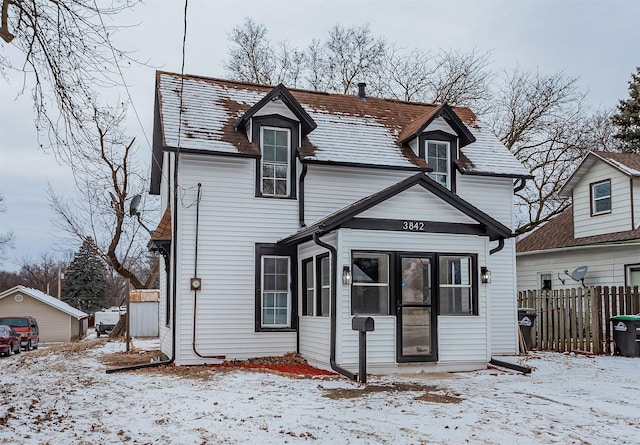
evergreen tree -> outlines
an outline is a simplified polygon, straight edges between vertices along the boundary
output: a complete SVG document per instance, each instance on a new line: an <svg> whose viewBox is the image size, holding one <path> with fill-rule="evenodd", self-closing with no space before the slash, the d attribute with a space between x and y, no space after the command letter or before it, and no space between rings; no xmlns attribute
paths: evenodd
<svg viewBox="0 0 640 445"><path fill-rule="evenodd" d="M625 100L620 100L618 107L618 113L613 116L612 120L618 129L618 133L614 136L621 141L623 150L627 152L640 153L640 67L638 67L629 84L629 99Z"/></svg>
<svg viewBox="0 0 640 445"><path fill-rule="evenodd" d="M88 313L103 309L106 305L107 297L110 289L107 279L107 272L103 261L96 255L93 240L90 238L84 242L65 271L65 277L62 290L62 300L74 307Z"/></svg>

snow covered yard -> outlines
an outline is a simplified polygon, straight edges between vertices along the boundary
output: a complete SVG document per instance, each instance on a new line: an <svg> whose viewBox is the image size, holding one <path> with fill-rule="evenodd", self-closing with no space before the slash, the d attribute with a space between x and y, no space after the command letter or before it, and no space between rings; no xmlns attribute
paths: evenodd
<svg viewBox="0 0 640 445"><path fill-rule="evenodd" d="M527 358L501 357L504 361L520 362L537 369L529 375L488 370L470 373L400 376L389 378L370 377L366 389L342 378L326 380L292 378L268 373L238 370L215 371L201 367L184 372L168 367L108 374L102 360L124 349L124 343L100 342L96 348L67 350L53 347L0 359L0 391L3 402L0 408L0 444L299 444L303 443L360 444L636 444L640 443L640 358L590 357L538 352ZM135 342L136 350L154 347L154 342Z"/></svg>

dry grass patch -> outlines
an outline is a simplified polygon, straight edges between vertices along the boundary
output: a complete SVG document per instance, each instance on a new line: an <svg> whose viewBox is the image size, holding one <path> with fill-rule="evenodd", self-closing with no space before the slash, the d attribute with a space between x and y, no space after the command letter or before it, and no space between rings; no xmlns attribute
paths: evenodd
<svg viewBox="0 0 640 445"><path fill-rule="evenodd" d="M66 356L77 355L102 346L106 343L107 339L94 339L90 340L73 342L52 345L45 348L39 348L28 353L28 355L35 357L48 356L46 355L58 354Z"/></svg>
<svg viewBox="0 0 640 445"><path fill-rule="evenodd" d="M463 399L459 397L445 394L442 394L443 390L435 385L426 385L415 383L392 383L388 384L369 384L360 388L347 388L325 389L324 396L333 399L347 399L358 398L380 393L395 394L402 392L423 392L423 394L414 398L417 400L438 403L460 403Z"/></svg>

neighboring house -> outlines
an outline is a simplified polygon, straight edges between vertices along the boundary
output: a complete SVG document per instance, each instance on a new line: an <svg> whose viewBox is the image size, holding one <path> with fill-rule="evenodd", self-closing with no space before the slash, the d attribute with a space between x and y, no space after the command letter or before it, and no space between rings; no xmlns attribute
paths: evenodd
<svg viewBox="0 0 640 445"><path fill-rule="evenodd" d="M515 281L515 244L512 238L514 179L520 186L530 175L470 109L368 98L363 83L357 96L338 95L157 72L151 194L160 194L163 217L151 241L165 257L166 274L161 274L160 335L162 350L179 365L210 363L223 359L242 359L299 351L311 364L335 370L352 378L358 367L358 332L352 331L353 316L373 317L376 331L367 333L367 368L376 374L404 370L456 370L484 368L494 353L517 353ZM489 284L482 282L481 273L493 273Z"/></svg>
<svg viewBox="0 0 640 445"><path fill-rule="evenodd" d="M19 285L0 293L0 316L32 316L37 320L39 328L39 339L40 343L76 341L85 337L88 326L88 314L83 312L52 296L38 290Z"/></svg>
<svg viewBox="0 0 640 445"><path fill-rule="evenodd" d="M584 278L584 286L640 286L640 154L597 152L592 151L584 159L559 192L561 196L572 198L572 206L540 228L519 241L517 245L518 290L549 289L564 287L580 287L583 283L572 279L565 271L570 274L578 267L587 266L587 272Z"/></svg>

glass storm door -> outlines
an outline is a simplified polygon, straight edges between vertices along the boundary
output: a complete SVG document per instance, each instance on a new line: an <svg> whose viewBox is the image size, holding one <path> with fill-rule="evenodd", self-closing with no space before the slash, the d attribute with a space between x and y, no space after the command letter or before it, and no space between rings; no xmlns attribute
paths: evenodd
<svg viewBox="0 0 640 445"><path fill-rule="evenodd" d="M400 288L397 309L398 334L397 357L398 362L405 362L432 361L436 360L436 325L435 308L431 305L435 300L432 277L432 273L434 261L433 257L427 256L399 256L399 268Z"/></svg>

